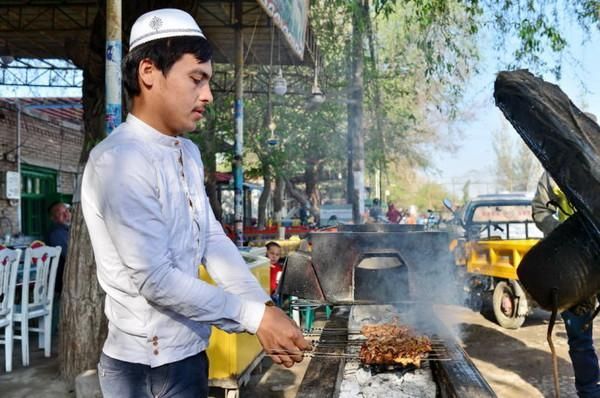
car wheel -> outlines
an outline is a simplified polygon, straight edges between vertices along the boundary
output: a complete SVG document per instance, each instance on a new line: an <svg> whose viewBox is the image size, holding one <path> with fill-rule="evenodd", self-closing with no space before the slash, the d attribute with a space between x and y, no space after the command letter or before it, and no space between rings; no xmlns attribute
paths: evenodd
<svg viewBox="0 0 600 398"><path fill-rule="evenodd" d="M518 315L518 304L517 296L512 286L505 281L500 281L495 285L493 296L493 308L495 319L499 325L507 329L518 329L524 323L526 311L522 311L523 315ZM525 298L521 296L520 300L524 300Z"/></svg>

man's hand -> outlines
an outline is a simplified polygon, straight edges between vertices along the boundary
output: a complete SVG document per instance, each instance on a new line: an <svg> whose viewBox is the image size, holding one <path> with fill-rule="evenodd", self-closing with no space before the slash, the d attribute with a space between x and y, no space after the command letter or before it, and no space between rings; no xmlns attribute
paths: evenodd
<svg viewBox="0 0 600 398"><path fill-rule="evenodd" d="M256 334L261 344L265 350L272 358L275 363L282 364L286 367L292 367L295 362L301 362L303 358L303 352L311 347L310 343L304 339L301 331L295 323L280 309L276 307L267 306L258 330Z"/></svg>

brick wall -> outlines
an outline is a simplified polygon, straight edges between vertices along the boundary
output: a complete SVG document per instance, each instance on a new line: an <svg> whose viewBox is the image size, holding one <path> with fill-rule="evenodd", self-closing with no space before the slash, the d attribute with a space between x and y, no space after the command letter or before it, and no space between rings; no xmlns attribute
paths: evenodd
<svg viewBox="0 0 600 398"><path fill-rule="evenodd" d="M22 110L21 115L21 163L51 169L57 171L57 192L71 195L74 191L79 159L83 144L83 134L79 126L75 124L52 119L34 110ZM17 171L17 110L15 106L5 102L0 102L0 175L3 182L5 171ZM18 201L3 200L4 192L0 196L0 215L8 218L13 224L15 233L17 224L17 209Z"/></svg>

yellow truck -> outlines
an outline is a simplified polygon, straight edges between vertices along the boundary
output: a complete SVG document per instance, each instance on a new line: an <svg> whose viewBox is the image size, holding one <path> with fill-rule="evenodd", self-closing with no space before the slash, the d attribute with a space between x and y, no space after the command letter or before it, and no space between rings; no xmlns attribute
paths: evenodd
<svg viewBox="0 0 600 398"><path fill-rule="evenodd" d="M500 194L496 195L482 195L470 201L458 212L449 200L445 200L444 205L453 212L462 236L452 241L450 248L454 255L458 280L466 293L465 301L470 308L483 311L490 295L494 318L500 326L510 329L517 329L522 325L530 309L530 301L518 280L517 269L523 256L544 236L534 223L531 214L531 197L523 194Z"/></svg>

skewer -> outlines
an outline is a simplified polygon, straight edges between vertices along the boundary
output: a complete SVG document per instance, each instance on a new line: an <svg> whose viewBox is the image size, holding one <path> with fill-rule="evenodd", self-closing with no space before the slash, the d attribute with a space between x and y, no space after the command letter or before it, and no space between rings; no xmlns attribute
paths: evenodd
<svg viewBox="0 0 600 398"><path fill-rule="evenodd" d="M305 357L309 356L310 357L318 356L327 357L352 358L358 358L356 354L352 354L327 352L305 351L283 350L271 350L271 352L265 354L269 356L288 355L302 355Z"/></svg>
<svg viewBox="0 0 600 398"><path fill-rule="evenodd" d="M272 350L266 354L267 356L290 355L301 355L305 357L334 357L356 359L360 360L360 359L357 353L344 353L334 352L316 351L312 350L310 351L288 350L283 350ZM452 360L448 357L447 352L434 351L430 351L427 357L422 359L443 359Z"/></svg>
<svg viewBox="0 0 600 398"><path fill-rule="evenodd" d="M355 362L362 362L359 357L351 354L322 353L314 352L307 352L303 353L303 357L314 358L334 358L344 359L348 361ZM451 361L451 358L443 357L427 357L420 360L422 362L448 361ZM268 353L264 356L273 357L278 356L283 353L277 354L273 353L269 354ZM392 364L388 366L394 366L396 365ZM378 365L369 365L372 366L380 366ZM380 365L382 366L386 366L388 365ZM288 353L290 355L294 354Z"/></svg>
<svg viewBox="0 0 600 398"><path fill-rule="evenodd" d="M360 340L341 341L329 340L312 340L311 342L313 346L329 347L333 346L338 347L359 347L363 345L367 340L364 339ZM433 349L442 350L449 350L446 346L443 341L431 341L431 345Z"/></svg>
<svg viewBox="0 0 600 398"><path fill-rule="evenodd" d="M336 340L314 340L314 343L329 343L350 344L361 344L366 341L367 341L366 337L365 339L358 339ZM434 345L444 345L445 341L441 339L433 339L429 338L429 341Z"/></svg>
<svg viewBox="0 0 600 398"><path fill-rule="evenodd" d="M306 337L325 337L346 336L364 336L362 333L358 332L349 332L351 331L346 332L338 331L333 332L329 332L325 331L327 332L311 333L303 332L303 336ZM441 341L442 339L438 337L431 337L429 338L433 340L437 339ZM422 334L426 336L428 335L424 334Z"/></svg>
<svg viewBox="0 0 600 398"><path fill-rule="evenodd" d="M341 328L329 327L312 327L314 328L306 329L302 329L303 332L329 332L327 331L338 332L359 333L360 335L360 329L356 329L340 327ZM400 323L393 323L391 324L400 327L406 327L411 328L411 325L404 324ZM385 323L387 324L381 324L384 325L389 325L389 323ZM417 328L418 330L418 327L414 327ZM374 324L377 325L379 324Z"/></svg>

